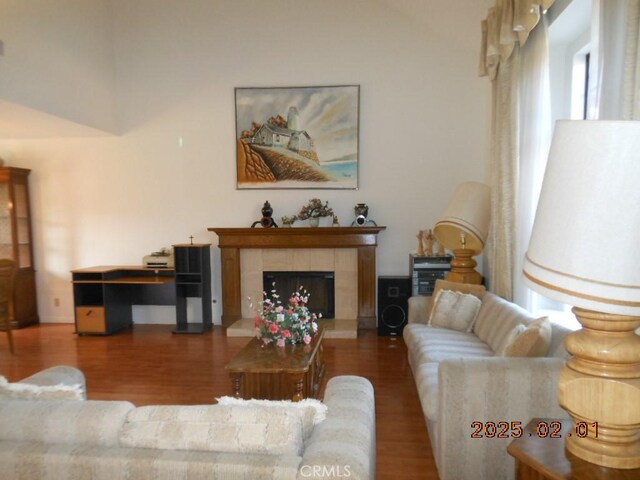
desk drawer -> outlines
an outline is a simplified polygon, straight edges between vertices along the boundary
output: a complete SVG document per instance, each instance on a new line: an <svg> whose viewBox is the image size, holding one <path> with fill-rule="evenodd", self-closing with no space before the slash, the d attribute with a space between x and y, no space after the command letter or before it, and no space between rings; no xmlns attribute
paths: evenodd
<svg viewBox="0 0 640 480"><path fill-rule="evenodd" d="M105 311L103 306L84 306L82 307L76 307L76 323L77 333L106 333Z"/></svg>

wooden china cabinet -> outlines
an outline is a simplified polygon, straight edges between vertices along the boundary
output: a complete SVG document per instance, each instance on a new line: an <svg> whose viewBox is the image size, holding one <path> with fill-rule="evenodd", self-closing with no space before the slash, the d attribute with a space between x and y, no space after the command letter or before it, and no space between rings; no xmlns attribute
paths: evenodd
<svg viewBox="0 0 640 480"><path fill-rule="evenodd" d="M14 328L20 328L39 322L37 303L33 254L31 221L28 182L30 170L26 169L10 167L0 167L0 258L10 258L16 262L17 270L13 306L12 324Z"/></svg>

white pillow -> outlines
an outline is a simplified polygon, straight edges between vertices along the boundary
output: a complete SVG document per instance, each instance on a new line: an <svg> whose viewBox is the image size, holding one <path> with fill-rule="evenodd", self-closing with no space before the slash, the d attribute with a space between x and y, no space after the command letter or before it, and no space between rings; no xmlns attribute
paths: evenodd
<svg viewBox="0 0 640 480"><path fill-rule="evenodd" d="M250 399L243 399L227 396L216 398L218 405L227 405L251 407L251 406L283 408L284 407L296 410L300 416L302 421L303 431L305 439L309 438L315 426L325 420L328 407L319 400L309 398L296 402L288 400L276 401L278 400Z"/></svg>
<svg viewBox="0 0 640 480"><path fill-rule="evenodd" d="M525 329L510 342L506 344L503 355L509 357L542 357L547 355L550 346L552 330L550 322L547 317L542 317L528 324Z"/></svg>
<svg viewBox="0 0 640 480"><path fill-rule="evenodd" d="M0 398L12 399L35 400L84 400L84 392L81 385L66 385L62 384L58 385L48 385L44 386L25 383L9 383L4 376L0 376Z"/></svg>
<svg viewBox="0 0 640 480"><path fill-rule="evenodd" d="M464 332L471 332L482 303L476 296L450 290L440 290L435 298L429 321L429 325L451 329Z"/></svg>

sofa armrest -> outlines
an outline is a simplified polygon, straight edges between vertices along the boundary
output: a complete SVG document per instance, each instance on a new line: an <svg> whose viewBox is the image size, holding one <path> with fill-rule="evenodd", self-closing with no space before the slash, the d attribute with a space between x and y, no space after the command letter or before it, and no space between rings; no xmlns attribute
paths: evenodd
<svg viewBox="0 0 640 480"><path fill-rule="evenodd" d="M41 371L17 382L20 383L41 386L58 386L73 387L80 386L83 399L86 400L86 382L84 374L77 368L69 366L56 366Z"/></svg>
<svg viewBox="0 0 640 480"><path fill-rule="evenodd" d="M375 478L376 453L375 420L375 404L373 387L366 378L355 376L337 376L328 381L323 402L328 406L327 418L314 428L312 435L305 443L305 449L299 470L298 479L315 478L345 478L365 480Z"/></svg>
<svg viewBox="0 0 640 480"><path fill-rule="evenodd" d="M427 324L432 306L433 297L429 296L413 296L408 299L408 323L416 323Z"/></svg>
<svg viewBox="0 0 640 480"><path fill-rule="evenodd" d="M558 358L539 358L490 357L470 359L451 359L442 361L439 366L438 376L439 388L439 416L437 420L437 461L441 479L470 478L479 479L514 478L514 459L507 454L507 446L519 434L512 421L523 428L534 417L569 418L568 413L558 405L558 381L560 370L566 361ZM487 422L508 422L507 438L498 438L483 430ZM480 430L477 438L471 437L478 426L479 421Z"/></svg>

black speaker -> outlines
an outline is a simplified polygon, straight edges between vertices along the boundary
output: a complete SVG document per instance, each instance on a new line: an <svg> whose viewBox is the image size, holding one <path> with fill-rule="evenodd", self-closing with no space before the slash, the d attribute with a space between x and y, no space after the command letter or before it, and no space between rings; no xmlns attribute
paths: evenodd
<svg viewBox="0 0 640 480"><path fill-rule="evenodd" d="M407 276L380 276L378 279L378 335L401 335L408 318L408 299L411 294L411 277Z"/></svg>

